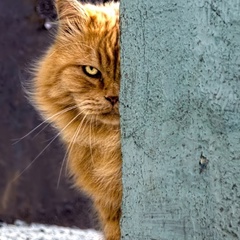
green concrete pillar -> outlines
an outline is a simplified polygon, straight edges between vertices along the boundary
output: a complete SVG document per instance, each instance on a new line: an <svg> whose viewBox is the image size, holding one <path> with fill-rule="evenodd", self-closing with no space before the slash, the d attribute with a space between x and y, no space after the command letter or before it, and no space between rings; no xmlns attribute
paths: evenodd
<svg viewBox="0 0 240 240"><path fill-rule="evenodd" d="M240 0L197 0L121 0L121 67L122 71L121 100L122 151L123 155L123 199L122 240L213 240L240 239Z"/></svg>

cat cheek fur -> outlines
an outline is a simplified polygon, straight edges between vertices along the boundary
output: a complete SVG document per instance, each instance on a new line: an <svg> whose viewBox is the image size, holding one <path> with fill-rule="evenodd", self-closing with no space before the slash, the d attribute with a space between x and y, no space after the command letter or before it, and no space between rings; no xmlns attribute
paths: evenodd
<svg viewBox="0 0 240 240"><path fill-rule="evenodd" d="M75 0L55 0L58 14L59 24L54 43L35 67L35 72L31 92L32 101L43 117L55 126L58 130L62 140L65 144L68 152L68 168L76 187L86 192L92 199L100 219L106 240L120 240L120 226L122 190L121 173L122 160L120 147L119 106L118 98L120 82L119 26L119 4L113 2L102 5L81 4ZM81 71L81 66L91 66L101 71L102 79L91 79Z"/></svg>

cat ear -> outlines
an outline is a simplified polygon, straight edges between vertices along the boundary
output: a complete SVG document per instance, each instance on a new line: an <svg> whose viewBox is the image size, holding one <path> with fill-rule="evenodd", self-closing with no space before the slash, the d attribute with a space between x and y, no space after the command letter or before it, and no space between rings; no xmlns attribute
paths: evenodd
<svg viewBox="0 0 240 240"><path fill-rule="evenodd" d="M82 11L81 4L76 0L55 0L55 6L57 11L58 17L59 20L66 19L70 19L79 15L82 13L83 15L83 9Z"/></svg>
<svg viewBox="0 0 240 240"><path fill-rule="evenodd" d="M55 6L57 11L59 23L59 28L64 35L72 35L75 31L81 32L81 29L84 22L86 18L86 14L83 7L79 1L75 0L55 0Z"/></svg>

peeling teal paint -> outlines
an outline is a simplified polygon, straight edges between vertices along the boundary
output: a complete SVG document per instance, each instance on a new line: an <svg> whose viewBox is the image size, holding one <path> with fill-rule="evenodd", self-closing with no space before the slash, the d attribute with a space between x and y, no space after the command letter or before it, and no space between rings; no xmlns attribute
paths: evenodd
<svg viewBox="0 0 240 240"><path fill-rule="evenodd" d="M146 1L142 0L121 0L121 61L122 77L120 109L121 113L124 196L123 200L122 239L127 240L182 240L213 240L240 239L240 1L234 0L209 1L159 0ZM208 162L204 169L198 164L202 156L206 157Z"/></svg>

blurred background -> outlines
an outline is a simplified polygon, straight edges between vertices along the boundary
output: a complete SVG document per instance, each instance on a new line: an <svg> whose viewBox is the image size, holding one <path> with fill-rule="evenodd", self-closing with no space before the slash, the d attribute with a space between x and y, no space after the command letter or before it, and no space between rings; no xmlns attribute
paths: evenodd
<svg viewBox="0 0 240 240"><path fill-rule="evenodd" d="M61 175L59 174L64 157L64 150L59 140L55 140L40 154L43 149L47 146L56 135L52 128L44 124L31 134L18 141L15 140L22 138L42 122L40 117L29 103L24 94L22 85L31 79L29 71L31 65L44 51L51 43L51 33L53 29L49 29L48 21L54 20L56 16L52 2L48 0L1 0L0 3L0 221L13 224L16 219L22 220L28 223L35 222L60 225L63 226L76 226L82 228L97 228L97 222L92 209L90 200L83 194L73 188L69 179L67 177L64 169ZM58 186L58 181L59 175L60 179Z"/></svg>

